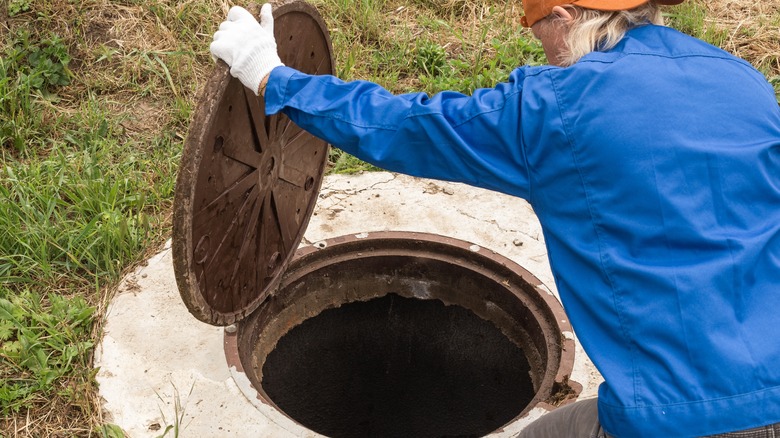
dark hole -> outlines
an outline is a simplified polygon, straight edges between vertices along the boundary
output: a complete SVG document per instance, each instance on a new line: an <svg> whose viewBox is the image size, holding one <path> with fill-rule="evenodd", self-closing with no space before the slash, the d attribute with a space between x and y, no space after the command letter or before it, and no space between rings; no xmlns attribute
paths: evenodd
<svg viewBox="0 0 780 438"><path fill-rule="evenodd" d="M314 178L310 176L308 176L304 184L304 190L307 191L311 190L311 189L313 186L314 182Z"/></svg>
<svg viewBox="0 0 780 438"><path fill-rule="evenodd" d="M326 310L289 331L269 355L263 367L263 388L280 409L311 430L332 437L446 437L482 436L502 426L518 415L532 400L534 392L529 373L530 367L522 350L504 336L493 324L458 306L445 306L441 301L412 299L391 294L365 302L357 302Z"/></svg>

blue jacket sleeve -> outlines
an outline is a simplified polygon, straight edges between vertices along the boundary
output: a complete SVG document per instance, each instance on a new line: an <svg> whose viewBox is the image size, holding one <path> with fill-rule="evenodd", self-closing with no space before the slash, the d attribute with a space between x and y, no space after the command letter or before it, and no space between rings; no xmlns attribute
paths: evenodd
<svg viewBox="0 0 780 438"><path fill-rule="evenodd" d="M491 89L479 89L471 96L446 91L429 98L424 93L395 95L375 84L363 81L344 82L332 76L314 76L301 73L286 67L277 67L271 74L265 96L267 114L282 112L303 128L339 148L363 160L385 169L415 176L460 182L527 198L529 189L529 177L522 139L520 116L523 69L516 70L508 82Z"/></svg>

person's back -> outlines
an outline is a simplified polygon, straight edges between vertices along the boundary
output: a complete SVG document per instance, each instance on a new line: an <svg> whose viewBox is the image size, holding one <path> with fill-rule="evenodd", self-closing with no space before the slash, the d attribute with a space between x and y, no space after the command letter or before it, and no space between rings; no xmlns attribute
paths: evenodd
<svg viewBox="0 0 780 438"><path fill-rule="evenodd" d="M590 53L568 68L543 68L543 73L527 79L523 99L546 116L523 118L524 147L532 177L530 200L541 221L561 297L579 338L607 381L600 391L599 413L606 430L621 436L692 436L742 429L780 415L780 354L780 325L770 310L780 299L780 109L765 78L748 64L716 48L667 28L649 25L632 29L612 51Z"/></svg>

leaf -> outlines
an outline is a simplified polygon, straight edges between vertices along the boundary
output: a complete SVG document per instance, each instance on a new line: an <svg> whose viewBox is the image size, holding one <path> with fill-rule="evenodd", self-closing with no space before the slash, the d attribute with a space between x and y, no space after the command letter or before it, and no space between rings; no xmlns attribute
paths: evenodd
<svg viewBox="0 0 780 438"><path fill-rule="evenodd" d="M0 348L0 353L13 359L21 359L19 354L22 349L22 344L18 341L11 341L9 342L4 342Z"/></svg>
<svg viewBox="0 0 780 438"><path fill-rule="evenodd" d="M9 321L14 320L12 313L14 306L11 302L4 298L0 298L0 321Z"/></svg>
<svg viewBox="0 0 780 438"><path fill-rule="evenodd" d="M0 321L7 321L12 323L18 327L20 323L17 317L19 313L19 309L11 302L3 298L0 298Z"/></svg>
<svg viewBox="0 0 780 438"><path fill-rule="evenodd" d="M7 341L13 337L15 332L14 330L15 326L9 321L4 320L0 322L0 341Z"/></svg>
<svg viewBox="0 0 780 438"><path fill-rule="evenodd" d="M106 424L101 426L99 430L101 438L125 438L125 433L119 426L112 424Z"/></svg>
<svg viewBox="0 0 780 438"><path fill-rule="evenodd" d="M157 436L156 438L163 438L173 429L173 425L168 425L162 434Z"/></svg>

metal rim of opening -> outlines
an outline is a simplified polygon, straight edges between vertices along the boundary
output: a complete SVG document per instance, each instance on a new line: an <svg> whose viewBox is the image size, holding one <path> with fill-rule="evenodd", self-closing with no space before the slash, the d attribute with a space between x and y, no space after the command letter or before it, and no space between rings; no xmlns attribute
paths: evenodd
<svg viewBox="0 0 780 438"><path fill-rule="evenodd" d="M247 369L257 366L248 355L261 356L255 349L271 352L276 341L300 322L317 315L324 310L350 302L380 297L388 292L379 287L362 297L333 297L330 302L317 298L319 308L312 308L310 301L298 317L290 318L290 300L302 300L287 289L323 268L337 267L342 263L352 260L387 256L417 258L455 264L465 273L485 278L502 290L493 292L500 303L494 302L481 305L476 300L465 303L463 297L443 296L425 296L462 306L505 328L522 325L515 310L508 310L507 297L515 299L533 315L531 338L536 338L534 347L545 355L536 376L536 394L531 402L510 422L496 429L490 436L500 436L504 430L514 430L513 424L521 422L533 408L541 408L547 411L575 400L583 387L570 379L574 363L574 343L571 327L559 302L534 275L504 256L470 243L447 237L424 233L396 232L379 232L333 238L299 249L282 280L278 292L248 318L225 332L225 351L228 367L245 396L265 415L295 434L312 433L281 410L257 383L257 375L247 375ZM264 333L262 342L258 340L265 329L272 334ZM278 317L286 309L288 313L275 319L274 311ZM514 319L501 321L508 314ZM499 310L491 314L490 308Z"/></svg>

